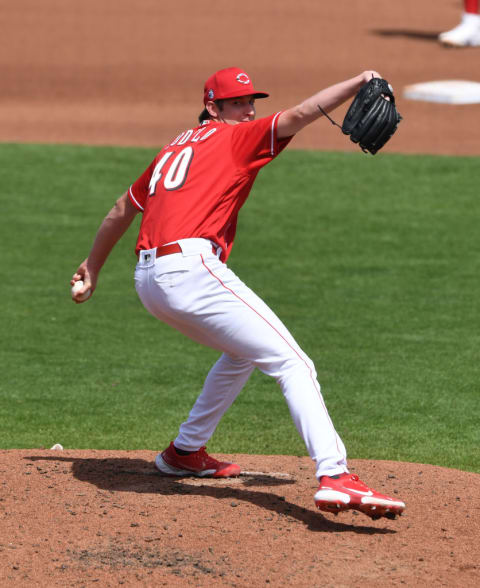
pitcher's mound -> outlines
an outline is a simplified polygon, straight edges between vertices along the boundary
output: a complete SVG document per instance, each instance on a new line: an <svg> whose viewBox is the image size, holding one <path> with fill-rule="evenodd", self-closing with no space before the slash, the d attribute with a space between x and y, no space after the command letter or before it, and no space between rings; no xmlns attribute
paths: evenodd
<svg viewBox="0 0 480 588"><path fill-rule="evenodd" d="M116 586L120 584L144 586L259 586L332 587L365 585L379 587L403 585L477 587L480 571L478 548L480 541L480 475L427 465L381 461L351 460L351 469L368 484L382 492L399 497L407 503L405 514L395 522L385 519L374 521L354 511L333 515L317 512L312 501L317 484L311 459L304 457L236 455L219 457L239 462L245 473L236 479L164 478L153 467L154 451L50 451L33 449L0 451L1 486L0 503L2 530L0 541L0 586Z"/></svg>

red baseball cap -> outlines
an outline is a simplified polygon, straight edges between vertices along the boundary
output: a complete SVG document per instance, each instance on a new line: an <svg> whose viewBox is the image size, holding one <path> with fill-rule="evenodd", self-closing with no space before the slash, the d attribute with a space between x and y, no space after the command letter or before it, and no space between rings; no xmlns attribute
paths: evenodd
<svg viewBox="0 0 480 588"><path fill-rule="evenodd" d="M256 98L266 98L270 94L263 92L257 92L254 88L248 74L241 69L235 67L231 67L218 71L208 78L204 87L204 104L211 100L211 101L249 95L253 95Z"/></svg>

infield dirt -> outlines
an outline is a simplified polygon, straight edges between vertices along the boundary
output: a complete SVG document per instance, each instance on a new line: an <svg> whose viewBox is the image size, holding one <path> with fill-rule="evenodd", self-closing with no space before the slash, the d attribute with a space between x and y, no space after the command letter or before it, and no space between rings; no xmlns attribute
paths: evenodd
<svg viewBox="0 0 480 588"><path fill-rule="evenodd" d="M162 146L194 123L203 105L203 83L214 70L234 65L247 69L258 89L269 91L271 98L257 103L260 116L291 106L324 87L373 68L393 84L403 121L394 139L385 150L411 153L480 154L478 123L480 105L457 106L407 101L402 98L402 89L408 84L447 79L478 81L479 48L456 50L442 48L437 41L438 32L454 27L460 19L461 0L403 0L391 3L384 0L339 0L335 2L315 2L308 0L244 0L240 6L217 0L182 0L174 4L149 0L84 0L80 3L61 0L18 0L0 7L3 46L0 55L2 86L0 97L0 141L19 141ZM292 148L355 150L359 149L325 119L301 132L293 141ZM347 106L334 112L341 122Z"/></svg>
<svg viewBox="0 0 480 588"><path fill-rule="evenodd" d="M56 451L34 449L0 451L1 489L0 586L8 586L265 586L477 586L480 578L480 475L426 465L352 460L352 469L377 490L397 495L407 503L406 515L396 521L373 521L360 514L323 515L314 509L313 496L316 486L312 462L306 457L229 455L249 473L232 480L162 479L153 469L154 452ZM480 49L446 50L435 41L438 33L458 23L461 2L357 0L331 2L248 0L239 5L211 0L164 3L153 0L86 0L81 3L62 0L18 0L0 7L3 47L1 54L0 141L160 146L193 124L200 110L204 80L216 69L238 64L249 72L258 88L271 92L271 100L257 102L260 116L293 104L325 86L372 67L392 82L404 120L385 152L479 155L480 143L478 124L480 105L456 106L405 101L401 89L411 83L445 79L478 80ZM307 129L293 140L293 148L352 150L359 149L325 119ZM346 106L334 114L341 121Z"/></svg>

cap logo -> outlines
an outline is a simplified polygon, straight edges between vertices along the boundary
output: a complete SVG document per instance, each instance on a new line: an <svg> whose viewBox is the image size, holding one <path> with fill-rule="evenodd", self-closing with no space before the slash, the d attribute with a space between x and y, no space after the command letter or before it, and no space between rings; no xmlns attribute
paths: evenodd
<svg viewBox="0 0 480 588"><path fill-rule="evenodd" d="M209 89L208 92L208 98L211 100L213 100L214 96L214 92L213 89Z"/></svg>
<svg viewBox="0 0 480 588"><path fill-rule="evenodd" d="M241 73L236 76L236 80L240 83L245 84L249 84L250 82L250 80L247 74L245 73Z"/></svg>

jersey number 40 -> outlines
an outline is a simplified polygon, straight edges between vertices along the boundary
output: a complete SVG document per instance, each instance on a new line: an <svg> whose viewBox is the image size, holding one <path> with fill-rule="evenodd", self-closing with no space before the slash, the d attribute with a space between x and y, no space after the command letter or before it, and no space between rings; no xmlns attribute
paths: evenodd
<svg viewBox="0 0 480 588"><path fill-rule="evenodd" d="M189 168L194 155L193 147L189 146L180 151L173 159L174 151L169 151L165 153L156 165L153 171L149 185L149 196L154 196L156 191L157 185L159 181L163 180L163 186L165 190L174 190L178 189L184 185L187 178Z"/></svg>

